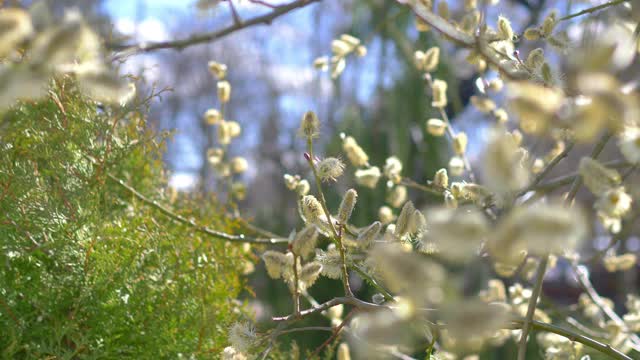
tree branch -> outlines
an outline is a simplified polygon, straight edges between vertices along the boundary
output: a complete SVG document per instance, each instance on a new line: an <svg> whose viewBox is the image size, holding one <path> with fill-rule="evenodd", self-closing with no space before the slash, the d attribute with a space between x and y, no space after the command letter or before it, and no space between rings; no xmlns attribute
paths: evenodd
<svg viewBox="0 0 640 360"><path fill-rule="evenodd" d="M298 317L294 314L280 317L273 317L272 320L278 322L285 322L290 321L324 311L332 307L343 304L346 305L350 305L362 310L369 311L383 309L389 309L388 306L369 303L354 297L338 297L321 304L300 312Z"/></svg>
<svg viewBox="0 0 640 360"><path fill-rule="evenodd" d="M135 197L144 203L156 209L177 222L187 225L197 231L219 240L224 240L234 242L247 243L270 244L287 243L289 240L285 238L258 238L248 237L242 234L238 235L233 235L208 228L208 227L197 224L194 220L190 220L182 216L163 206L157 202L146 197L132 187L126 184L123 180L119 179L111 174L107 174L108 178L128 191Z"/></svg>
<svg viewBox="0 0 640 360"><path fill-rule="evenodd" d="M232 25L216 31L193 35L184 39L167 41L151 42L146 43L122 45L123 44L112 44L106 45L109 49L117 51L125 51L132 54L150 52L162 49L168 49L181 50L187 47L199 44L212 42L220 39L235 32L252 26L264 24L269 25L275 19L296 9L304 7L319 0L297 0L288 4L279 6L273 7L274 10L264 15L259 16L240 22L236 22Z"/></svg>
<svg viewBox="0 0 640 360"><path fill-rule="evenodd" d="M626 360L632 360L632 358L607 344L602 343L588 337L554 325L533 320L530 322L530 326L535 329L549 332L557 334L567 338L568 339L581 343L602 353L613 359ZM516 328L524 327L525 319L512 321Z"/></svg>
<svg viewBox="0 0 640 360"><path fill-rule="evenodd" d="M629 0L615 0L607 3L580 11L573 14L568 15L557 20L559 21L563 21L567 20L587 14L595 12L606 8L612 6L618 5L627 2L631 1Z"/></svg>

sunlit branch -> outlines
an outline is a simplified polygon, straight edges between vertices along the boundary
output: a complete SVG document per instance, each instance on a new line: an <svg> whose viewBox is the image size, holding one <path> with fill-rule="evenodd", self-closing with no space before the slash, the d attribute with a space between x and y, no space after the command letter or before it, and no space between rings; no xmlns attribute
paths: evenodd
<svg viewBox="0 0 640 360"><path fill-rule="evenodd" d="M528 74L518 72L506 67L501 63L501 59L495 51L489 46L489 42L494 39L483 34L473 36L466 33L457 28L447 20L436 14L421 3L416 1L410 2L403 0L397 0L400 4L405 4L411 8L417 17L429 25L435 30L439 32L452 42L462 47L474 50L480 55L489 63L496 67L506 77L513 80L523 80L527 78Z"/></svg>
<svg viewBox="0 0 640 360"><path fill-rule="evenodd" d="M272 11L264 15L259 16L243 21L237 21L232 25L216 31L196 34L186 38L178 40L151 42L136 44L109 44L108 48L117 51L125 51L131 54L151 52L162 49L171 49L180 50L194 45L213 42L233 33L240 30L257 25L269 25L273 20L290 12L296 9L304 7L319 0L297 0L288 4L274 7Z"/></svg>

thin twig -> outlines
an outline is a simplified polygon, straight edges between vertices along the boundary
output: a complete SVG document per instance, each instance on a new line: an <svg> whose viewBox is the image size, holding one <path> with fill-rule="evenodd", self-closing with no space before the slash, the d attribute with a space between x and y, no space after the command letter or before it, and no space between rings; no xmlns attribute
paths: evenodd
<svg viewBox="0 0 640 360"><path fill-rule="evenodd" d="M287 322L321 312L335 306L343 304L344 305L351 305L361 310L370 311L384 309L389 309L389 307L366 302L354 297L337 297L317 306L301 311L298 317L293 314L280 317L273 317L272 320L278 322Z"/></svg>
<svg viewBox="0 0 640 360"><path fill-rule="evenodd" d="M576 278L591 300L599 309L626 332L631 340L633 349L640 352L640 337L629 330L625 323L617 314L614 310L604 304L604 302L593 286L593 285L589 279L588 271L584 265L571 264L576 276Z"/></svg>
<svg viewBox="0 0 640 360"><path fill-rule="evenodd" d="M569 142L565 147L562 152L552 159L545 167L533 180L526 188L520 191L517 195L518 197L524 195L535 188L551 171L559 162L567 156L574 146L574 142Z"/></svg>
<svg viewBox="0 0 640 360"><path fill-rule="evenodd" d="M355 308L354 310L350 311L347 315L342 321L334 330L331 336L324 342L314 350L314 352L308 357L311 359L315 358L320 352L320 351L335 339L336 339L342 329L349 321L355 312Z"/></svg>
<svg viewBox="0 0 640 360"><path fill-rule="evenodd" d="M212 42L220 39L235 32L252 26L264 24L268 25L275 19L296 9L304 7L312 3L321 0L297 0L285 5L275 7L274 10L264 15L258 16L213 32L202 33L193 35L184 39L167 41L151 42L136 44L129 44L125 45L119 44L112 44L108 46L110 49L118 51L126 51L131 54L144 53L164 49L170 49L181 50L187 47L199 44Z"/></svg>
<svg viewBox="0 0 640 360"><path fill-rule="evenodd" d="M535 329L549 332L557 334L567 338L567 339L581 343L606 355L613 359L624 360L631 360L633 359L623 353L607 344L602 343L587 336L576 333L558 326L534 320L530 322L530 326ZM524 319L514 320L512 322L517 328L524 327Z"/></svg>
<svg viewBox="0 0 640 360"><path fill-rule="evenodd" d="M320 178L315 163L315 157L313 151L313 142L311 138L307 138L307 152L305 156L313 173L321 205L333 234L339 250L341 259L342 280L345 296L350 297L354 296L350 287L347 267L345 246L342 240L343 230L342 225L337 231L332 220L330 211L329 211L322 187Z"/></svg>
<svg viewBox="0 0 640 360"><path fill-rule="evenodd" d="M606 8L612 6L618 5L627 2L631 1L629 0L615 0L607 3L580 11L566 16L559 19L557 20L559 21L563 21L567 20L587 14L589 14Z"/></svg>
<svg viewBox="0 0 640 360"><path fill-rule="evenodd" d="M541 294L543 282L549 258L548 255L544 255L540 262L537 269L535 286L528 304L527 313L523 323L520 341L518 349L518 360L526 360L527 341L530 325L532 323L537 304L537 300Z"/></svg>
<svg viewBox="0 0 640 360"><path fill-rule="evenodd" d="M195 230L217 239L235 242L248 243L271 244L287 243L289 239L283 238L259 238L249 237L242 234L238 235L229 234L212 229L202 225L197 224L194 220L190 220L176 213L155 201L148 198L143 195L138 191L121 180L111 174L107 174L108 178L128 191L135 197L144 203L156 209L165 215L176 221L189 226Z"/></svg>

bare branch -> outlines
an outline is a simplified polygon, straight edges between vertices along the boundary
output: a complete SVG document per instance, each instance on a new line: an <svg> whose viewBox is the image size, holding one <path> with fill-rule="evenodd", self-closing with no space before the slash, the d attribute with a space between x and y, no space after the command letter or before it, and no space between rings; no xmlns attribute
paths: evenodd
<svg viewBox="0 0 640 360"><path fill-rule="evenodd" d="M199 44L213 42L242 29L257 25L269 25L275 19L296 9L304 7L319 0L297 0L288 4L274 7L274 10L264 15L259 16L240 22L234 22L234 24L225 28L212 32L197 34L191 36L184 39L176 40L123 45L121 44L110 44L106 47L116 51L125 51L130 54L145 53L163 49L168 49L181 50L187 47Z"/></svg>
<svg viewBox="0 0 640 360"><path fill-rule="evenodd" d="M248 243L270 244L287 243L289 239L283 238L258 238L248 237L242 234L240 235L235 235L229 234L215 230L209 228L198 224L194 221L186 218L176 213L160 204L156 201L149 199L132 187L126 184L123 180L119 179L111 174L107 174L108 178L116 183L128 191L134 196L146 204L158 210L167 216L176 221L191 227L195 230L214 238L233 242Z"/></svg>
<svg viewBox="0 0 640 360"><path fill-rule="evenodd" d="M559 19L559 21L562 21L567 20L587 14L589 14L606 8L612 6L618 5L627 2L631 1L629 0L615 0L604 4L583 10L573 14L568 15Z"/></svg>

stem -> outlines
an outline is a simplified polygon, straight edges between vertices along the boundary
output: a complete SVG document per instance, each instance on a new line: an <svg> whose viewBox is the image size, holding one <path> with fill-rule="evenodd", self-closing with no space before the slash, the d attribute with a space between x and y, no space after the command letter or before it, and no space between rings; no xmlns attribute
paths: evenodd
<svg viewBox="0 0 640 360"><path fill-rule="evenodd" d="M314 351L309 357L309 359L313 359L319 354L321 350L329 344L332 340L336 339L342 329L348 322L355 312L355 310L352 310L334 330L331 336L317 348Z"/></svg>
<svg viewBox="0 0 640 360"><path fill-rule="evenodd" d="M535 286L529 302L526 316L523 323L521 336L518 349L518 360L526 360L527 340L530 324L532 323L536 308L538 298L541 292L545 273L548 262L548 255L545 255L541 260L537 270Z"/></svg>
<svg viewBox="0 0 640 360"><path fill-rule="evenodd" d="M312 170L314 176L317 189L320 198L320 202L338 247L340 253L342 265L342 279L345 295L352 298L353 294L350 287L346 259L346 253L342 238L342 227L339 232L335 227L331 218L331 215L328 209L325 197L322 189L320 177L318 175L314 160L313 147L313 143L311 138L307 138L307 146L308 156L307 160Z"/></svg>
<svg viewBox="0 0 640 360"><path fill-rule="evenodd" d="M294 314L299 317L300 311L300 301L299 282L297 266L298 256L294 254L293 262L294 282L294 292L293 296L294 308Z"/></svg>
<svg viewBox="0 0 640 360"><path fill-rule="evenodd" d="M449 139L452 145L456 135L456 133L453 128L446 112L442 107L437 107L438 110L443 120L447 124L446 129ZM466 154L460 154L461 158L463 159L464 165L469 177L470 181L474 183L476 182L476 178ZM430 74L426 72L425 79L432 90L433 87L433 80Z"/></svg>
<svg viewBox="0 0 640 360"><path fill-rule="evenodd" d="M365 311L371 311L383 309L388 309L390 308L384 305L379 305L367 302L354 297L338 297L313 307L306 310L302 310L297 318L294 314L280 317L273 317L271 321L280 322L286 322L294 320L324 311L334 306L342 304L346 305L350 305Z"/></svg>

